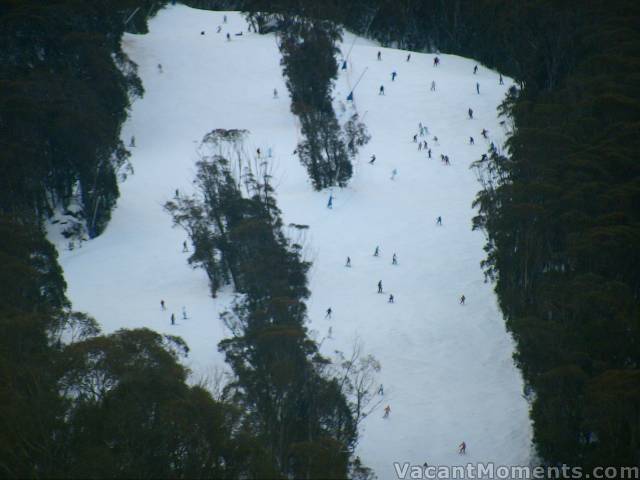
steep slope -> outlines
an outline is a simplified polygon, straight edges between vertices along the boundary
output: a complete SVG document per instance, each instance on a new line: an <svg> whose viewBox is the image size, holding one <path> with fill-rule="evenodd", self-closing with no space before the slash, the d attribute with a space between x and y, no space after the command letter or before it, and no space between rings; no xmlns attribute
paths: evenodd
<svg viewBox="0 0 640 480"><path fill-rule="evenodd" d="M296 119L290 112L274 36L248 33L242 16L227 12L228 24L222 24L223 12L205 12L178 6L164 10L151 22L149 35L126 35L124 48L139 66L147 95L134 105L124 138L136 137L132 160L136 173L121 185L121 198L106 233L71 252L58 242L74 308L92 313L108 332L123 327L145 326L182 336L192 349L191 364L197 378L224 364L215 344L227 335L218 317L232 298L231 290L211 300L204 272L191 270L182 251L183 231L171 228L171 220L161 207L178 190L189 192L201 136L215 128L243 128L251 131L249 150L272 151L278 198L286 222L310 225L304 240L307 256L314 264L310 276L310 325L327 355L337 349L349 352L356 338L383 363L380 378L385 390L380 408L363 422L359 455L382 478L394 478L393 461L449 465L491 461L501 464L523 464L529 460L530 427L521 379L511 360L513 344L505 329L490 284L484 283L479 264L483 256L483 235L471 231L472 201L480 186L469 166L494 141L498 146L504 138L495 111L511 81L498 85L498 74L480 67L474 76L474 61L444 54L439 67L432 67L433 55L414 53L407 63L407 52L382 48L347 34L343 47L348 66L337 82L335 94L338 115L348 115L353 107L344 100L356 81L365 72L355 91L355 105L373 137L362 152L349 188L314 193L294 152L299 136ZM429 128L428 138L432 160L412 142L420 122ZM464 440L468 446L466 458L458 455L456 446ZM386 403L393 409L388 419L381 418ZM378 280L383 282L385 295L376 294ZM439 155L449 155L451 166L444 166ZM330 193L334 196L332 210L325 207ZM170 326L170 313L175 313L178 325ZM490 133L487 141L479 134L484 127ZM389 292L396 296L394 305L387 302ZM385 85L385 96L377 95L380 84ZM373 153L377 159L373 166L366 163ZM474 120L468 119L467 108L474 110ZM160 310L160 299L166 301L167 311ZM429 91L431 80L436 81L436 92ZM324 318L328 307L332 307L332 318ZM458 301L463 293L467 300L463 307ZM395 70L399 76L392 83L390 75ZM372 257L377 244L382 254ZM348 255L353 267L343 266ZM399 265L390 264L394 252ZM189 318L181 319L183 305ZM441 215L443 226L434 222ZM379 49L383 60L375 60Z"/></svg>

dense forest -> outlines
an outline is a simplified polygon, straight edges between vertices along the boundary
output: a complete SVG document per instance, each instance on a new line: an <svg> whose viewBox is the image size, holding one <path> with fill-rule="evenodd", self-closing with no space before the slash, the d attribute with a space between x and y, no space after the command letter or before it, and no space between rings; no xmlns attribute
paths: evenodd
<svg viewBox="0 0 640 480"><path fill-rule="evenodd" d="M106 1L95 5L71 0L46 2L0 1L0 101L0 141L3 146L0 156L0 214L41 221L52 216L56 210L64 210L74 220L67 228L68 234L79 238L96 236L103 231L118 197L118 176L126 173L129 154L120 139L120 129L132 100L144 92L135 67L121 50L120 39L124 31L146 32L146 19L155 13L164 3L150 0Z"/></svg>

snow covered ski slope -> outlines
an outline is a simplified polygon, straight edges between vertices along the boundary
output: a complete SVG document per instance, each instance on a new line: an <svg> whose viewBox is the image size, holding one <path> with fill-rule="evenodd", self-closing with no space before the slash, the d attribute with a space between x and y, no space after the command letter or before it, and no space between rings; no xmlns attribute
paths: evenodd
<svg viewBox="0 0 640 480"><path fill-rule="evenodd" d="M227 335L218 316L232 298L231 290L210 299L205 272L191 269L181 248L186 234L171 227L171 218L161 207L177 189L189 193L195 171L196 149L204 134L216 128L242 128L251 131L249 151L272 151L278 200L285 222L310 225L305 240L307 257L311 260L309 309L310 327L329 357L337 349L348 353L357 338L381 363L380 383L384 384L383 404L363 422L358 455L383 479L396 478L393 463L457 465L473 462L526 465L530 456L530 427L521 379L511 360L513 344L504 327L490 284L482 282L483 235L471 231L472 201L480 187L469 165L486 151L490 140L499 145L504 139L495 111L511 81L499 86L497 73L481 67L473 74L474 61L442 54L440 66L433 67L433 55L413 53L408 63L407 52L383 48L346 34L342 52L351 52L335 86L336 110L342 118L353 110L345 99L362 72L367 70L354 93L355 106L373 136L356 165L350 187L315 193L293 151L299 139L298 121L289 111L289 100L279 64L280 57L274 36L249 33L241 15L227 12L228 24L222 24L223 14L174 6L160 12L151 22L149 35L126 35L123 47L138 65L147 94L135 103L122 135L126 145L135 136L131 160L136 173L121 185L121 197L105 234L70 252L58 241L73 308L93 314L106 331L144 326L182 336L191 348L190 365L197 377L224 363L215 345ZM412 141L420 122L430 130L426 139L433 158ZM465 440L467 455L459 456L456 447ZM388 419L382 419L384 405L392 408ZM439 156L448 155L451 165L445 166ZM334 196L332 210L326 207L330 193ZM177 317L176 326L169 325L171 312ZM376 294L381 279L385 295ZM392 265L392 254L397 253L398 265ZM166 301L166 312L160 309L160 299ZM344 267L347 256L351 257L351 268ZM481 129L488 129L488 139L482 138ZM385 95L378 95L380 84L385 86ZM324 318L329 306L333 317ZM372 256L377 245L381 255ZM184 305L188 319L181 318ZM375 164L367 163L375 153ZM465 305L458 303L464 293Z"/></svg>

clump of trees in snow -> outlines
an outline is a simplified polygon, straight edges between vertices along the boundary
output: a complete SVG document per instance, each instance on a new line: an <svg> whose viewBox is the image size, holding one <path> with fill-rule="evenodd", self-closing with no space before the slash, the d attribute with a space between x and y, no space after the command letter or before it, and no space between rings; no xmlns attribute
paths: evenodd
<svg viewBox="0 0 640 480"><path fill-rule="evenodd" d="M265 10L263 2L247 2L242 5L247 12L248 21L259 31L276 31L280 51L282 55L281 64L291 98L291 110L300 120L303 138L296 150L301 162L306 168L313 186L318 190L331 186L346 186L353 173L352 162L360 146L366 144L370 138L363 123L359 119L357 115L353 115L345 125L341 127L334 110L332 100L333 85L338 73L336 56L339 51L337 44L341 39L341 29L335 22L319 17L322 7L284 3Z"/></svg>
<svg viewBox="0 0 640 480"><path fill-rule="evenodd" d="M176 223L188 231L195 250L189 261L208 272L213 296L225 284L231 284L238 294L234 306L221 316L232 335L218 345L235 374L225 391L242 410L244 427L261 441L274 469L285 477L306 478L344 478L350 475L365 479L369 472L352 458L357 436L357 424L372 399L373 374L380 368L374 359L357 354L335 371L330 370L331 362L319 354L317 344L308 336L306 325L307 272L311 264L301 258L301 245L291 242L285 234L274 195L268 163L257 158L250 159L241 146L247 132L218 130L206 135L201 150L205 151L197 165L196 195L175 197L165 205Z"/></svg>

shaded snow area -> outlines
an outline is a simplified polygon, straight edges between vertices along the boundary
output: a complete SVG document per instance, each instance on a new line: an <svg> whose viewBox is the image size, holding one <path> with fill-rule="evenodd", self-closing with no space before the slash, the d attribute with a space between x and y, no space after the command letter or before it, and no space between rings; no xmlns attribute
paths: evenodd
<svg viewBox="0 0 640 480"><path fill-rule="evenodd" d="M187 360L195 380L225 366L216 344L228 335L219 317L234 295L228 288L215 299L210 298L205 272L189 268L182 244L186 237L161 207L176 191L191 193L199 142L207 132L217 128L250 130L247 151L271 149L277 199L285 222L308 225L303 241L306 258L314 262L310 272L309 329L327 357L338 349L348 354L357 340L383 364L378 381L385 386L379 407L363 421L357 454L382 479L395 478L393 461L447 465L486 462L508 465L529 463L531 427L520 375L512 362L513 343L505 328L491 285L485 282L480 266L485 238L471 229L472 202L480 186L470 165L486 151L491 140L500 146L505 138L496 110L512 80L499 85L497 73L482 67L473 75L474 60L441 54L439 67L433 67L434 55L414 53L407 63L408 52L380 47L347 33L341 49L348 59L335 85L335 109L342 122L357 108L372 137L354 164L354 176L347 188L313 192L305 170L293 153L300 135L283 79L275 36L249 33L242 15L227 12L228 24L222 24L223 12L208 12L175 5L158 13L146 35L126 35L123 41L125 50L137 64L147 94L135 103L122 133L126 145L135 136L131 162L136 172L121 184L121 197L105 234L69 252L64 241L57 241L74 308L94 315L106 332L143 326L184 337L192 351ZM413 142L420 121L430 132L417 140L429 142L432 159ZM351 105L345 99L364 71ZM465 440L467 455L458 455L457 446ZM382 418L385 405L392 407L389 418ZM451 165L444 165L439 155L448 155ZM171 312L177 317L176 326L169 325ZM330 193L333 197L333 209L326 208ZM376 294L381 279L385 294ZM397 253L398 265L392 265L392 254ZM160 299L166 301L166 312L160 309ZM351 257L351 268L344 267L347 256ZM380 84L385 86L385 95L378 95ZM329 306L333 317L324 318ZM372 256L377 245L381 255ZM464 293L466 305L458 303Z"/></svg>

